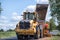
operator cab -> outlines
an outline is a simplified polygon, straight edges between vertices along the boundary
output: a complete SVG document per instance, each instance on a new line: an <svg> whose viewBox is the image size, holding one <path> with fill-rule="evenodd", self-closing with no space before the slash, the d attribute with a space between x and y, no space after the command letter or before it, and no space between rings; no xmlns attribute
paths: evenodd
<svg viewBox="0 0 60 40"><path fill-rule="evenodd" d="M33 12L24 12L24 14L23 19L26 20L33 20L35 16L35 13Z"/></svg>

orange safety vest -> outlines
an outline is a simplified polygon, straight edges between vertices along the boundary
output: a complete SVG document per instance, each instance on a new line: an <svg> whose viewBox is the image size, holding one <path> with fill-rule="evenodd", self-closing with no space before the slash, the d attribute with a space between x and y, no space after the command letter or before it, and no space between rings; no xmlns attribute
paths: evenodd
<svg viewBox="0 0 60 40"><path fill-rule="evenodd" d="M48 30L49 26L48 24L47 24L45 24L45 28L47 28Z"/></svg>

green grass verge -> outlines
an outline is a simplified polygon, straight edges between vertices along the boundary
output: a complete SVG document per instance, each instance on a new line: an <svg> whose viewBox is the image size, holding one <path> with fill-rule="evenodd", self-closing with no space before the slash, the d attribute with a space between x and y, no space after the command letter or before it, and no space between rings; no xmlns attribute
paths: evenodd
<svg viewBox="0 0 60 40"><path fill-rule="evenodd" d="M60 40L60 36L54 36L50 38L52 39L50 40Z"/></svg>
<svg viewBox="0 0 60 40"><path fill-rule="evenodd" d="M9 31L7 32L0 32L0 39L12 37L16 36L16 35L15 31Z"/></svg>

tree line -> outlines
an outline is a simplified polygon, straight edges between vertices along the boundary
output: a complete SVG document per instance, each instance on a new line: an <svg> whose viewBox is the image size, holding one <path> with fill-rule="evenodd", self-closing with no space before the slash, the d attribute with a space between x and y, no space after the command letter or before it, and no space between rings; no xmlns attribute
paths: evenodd
<svg viewBox="0 0 60 40"><path fill-rule="evenodd" d="M52 16L53 20L51 18L50 22L50 26L54 28L51 29L56 29L60 30L60 0L49 0L50 8L51 14L50 15ZM55 22L59 23L58 24L57 26L53 23ZM54 19L54 22L53 21ZM57 20L58 21L56 21L56 20ZM52 23L51 24L51 22L52 22ZM55 26L56 26L56 27L55 28Z"/></svg>
<svg viewBox="0 0 60 40"><path fill-rule="evenodd" d="M0 32L4 32L4 30L2 29L0 29ZM11 29L8 29L10 30L6 30L9 31L15 31Z"/></svg>

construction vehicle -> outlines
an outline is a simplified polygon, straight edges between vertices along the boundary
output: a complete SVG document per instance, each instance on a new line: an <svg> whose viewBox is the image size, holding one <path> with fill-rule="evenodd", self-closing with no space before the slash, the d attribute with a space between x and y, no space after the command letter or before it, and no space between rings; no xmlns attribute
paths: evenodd
<svg viewBox="0 0 60 40"><path fill-rule="evenodd" d="M47 12L48 4L38 4L37 3L35 12L27 12L29 11L23 12L23 20L19 22L16 26L16 29L15 29L18 39L26 38L31 37L37 38L44 37L44 27L46 14Z"/></svg>

